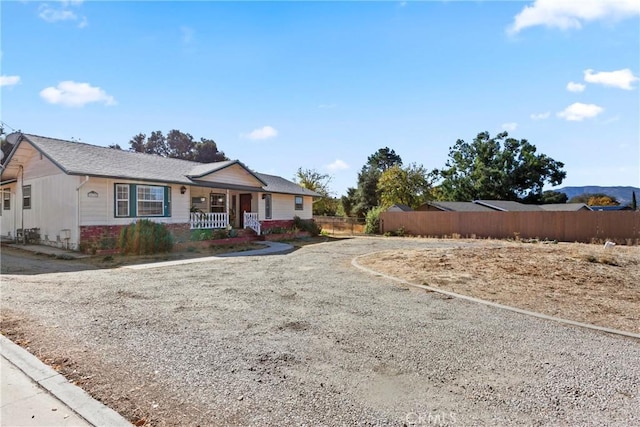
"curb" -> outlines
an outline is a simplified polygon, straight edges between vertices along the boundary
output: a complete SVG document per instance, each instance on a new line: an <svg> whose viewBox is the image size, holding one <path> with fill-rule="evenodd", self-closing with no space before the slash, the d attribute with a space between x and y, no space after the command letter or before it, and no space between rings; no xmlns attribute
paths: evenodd
<svg viewBox="0 0 640 427"><path fill-rule="evenodd" d="M4 336L0 334L0 354L40 386L66 405L74 412L93 426L129 426L133 425L115 411L94 399L87 393L79 387L72 384L62 375L50 367L46 365L36 357Z"/></svg>
<svg viewBox="0 0 640 427"><path fill-rule="evenodd" d="M371 255L378 252L372 252L374 253L364 254L354 257L351 262L352 265L360 270L373 275L379 276L413 287L430 291L460 299L501 309L542 319L598 331L637 339L640 339L640 334L613 329L551 316L497 303L468 296L459 294L425 285L421 285L409 282L409 281L382 273L376 271L360 265L357 260L358 258Z"/></svg>

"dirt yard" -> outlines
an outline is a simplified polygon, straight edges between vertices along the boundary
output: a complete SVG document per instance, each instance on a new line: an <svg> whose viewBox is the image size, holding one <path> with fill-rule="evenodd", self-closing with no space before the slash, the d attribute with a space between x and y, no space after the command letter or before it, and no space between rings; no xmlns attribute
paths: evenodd
<svg viewBox="0 0 640 427"><path fill-rule="evenodd" d="M504 247L485 247L450 249L402 250L378 252L361 258L357 261L368 268L407 280L413 283L422 284L519 308L577 321L636 333L640 332L640 248L636 246L617 246L605 249L602 245L574 244L505 243Z"/></svg>
<svg viewBox="0 0 640 427"><path fill-rule="evenodd" d="M547 245L478 240L360 237L305 244L287 255L206 259L201 262L141 269L101 257L100 264L1 251L0 332L58 370L64 376L138 426L265 426L570 425L640 425L640 341L541 319L420 290L352 267L352 260L375 252L373 269L396 262L425 272L419 283L452 283L452 291L465 283L516 294L513 299L532 302L530 309L540 310L540 299L528 294L535 285L550 285L562 275L587 300L584 288L594 286L624 290L636 300L613 300L637 328L637 288L627 289L638 281L638 248L617 247L607 253L599 246Z"/></svg>

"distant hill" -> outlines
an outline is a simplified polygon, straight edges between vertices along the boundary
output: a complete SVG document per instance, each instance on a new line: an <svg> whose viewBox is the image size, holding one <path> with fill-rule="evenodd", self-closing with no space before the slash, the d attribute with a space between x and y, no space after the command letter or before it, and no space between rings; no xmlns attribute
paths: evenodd
<svg viewBox="0 0 640 427"><path fill-rule="evenodd" d="M582 186L578 187L570 187L554 188L553 191L565 193L569 199L576 196L582 195L586 193L591 194L604 194L615 197L619 201L621 205L626 205L631 203L632 198L632 194L635 190L637 202L640 203L640 188L628 186L610 186L606 187L602 186Z"/></svg>

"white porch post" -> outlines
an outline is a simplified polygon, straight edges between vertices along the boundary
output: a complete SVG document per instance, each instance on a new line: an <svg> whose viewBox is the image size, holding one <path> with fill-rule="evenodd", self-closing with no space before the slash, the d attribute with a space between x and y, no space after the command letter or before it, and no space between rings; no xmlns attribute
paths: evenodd
<svg viewBox="0 0 640 427"><path fill-rule="evenodd" d="M227 219L227 223L230 224L229 207L230 198L229 193L229 189L227 189L226 192L226 203L225 203Z"/></svg>

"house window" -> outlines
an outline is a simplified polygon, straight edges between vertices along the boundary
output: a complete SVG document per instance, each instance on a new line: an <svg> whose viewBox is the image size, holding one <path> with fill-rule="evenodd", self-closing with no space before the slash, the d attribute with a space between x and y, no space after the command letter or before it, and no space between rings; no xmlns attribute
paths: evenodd
<svg viewBox="0 0 640 427"><path fill-rule="evenodd" d="M272 195L270 194L266 194L264 195L265 205L265 219L271 219L272 217Z"/></svg>
<svg viewBox="0 0 640 427"><path fill-rule="evenodd" d="M171 202L170 197L170 187L130 184L115 184L115 217L128 217L171 216L170 207Z"/></svg>
<svg viewBox="0 0 640 427"><path fill-rule="evenodd" d="M3 206L3 210L9 210L11 209L10 194L10 190L6 189L3 192L3 203L2 201Z"/></svg>
<svg viewBox="0 0 640 427"><path fill-rule="evenodd" d="M303 197L301 196L295 196L295 210L303 210Z"/></svg>
<svg viewBox="0 0 640 427"><path fill-rule="evenodd" d="M23 209L31 209L31 185L25 185L27 186L23 186Z"/></svg>
<svg viewBox="0 0 640 427"><path fill-rule="evenodd" d="M164 216L164 187L155 186L137 185L137 216Z"/></svg>
<svg viewBox="0 0 640 427"><path fill-rule="evenodd" d="M210 193L210 204L212 213L226 213L226 198L225 194L219 193Z"/></svg>
<svg viewBox="0 0 640 427"><path fill-rule="evenodd" d="M129 199L129 184L116 184L116 217L126 217L130 216Z"/></svg>

